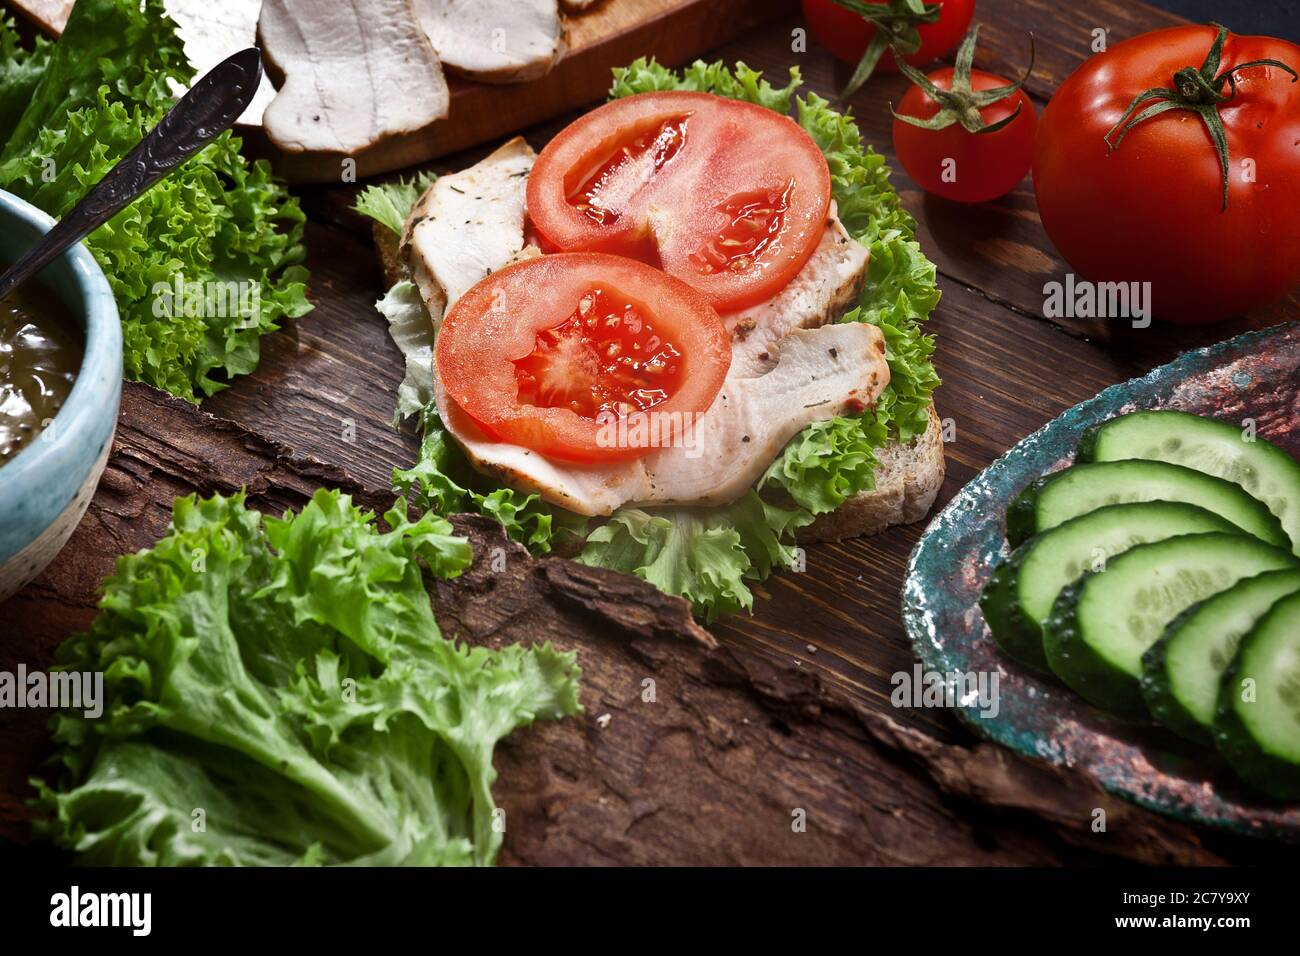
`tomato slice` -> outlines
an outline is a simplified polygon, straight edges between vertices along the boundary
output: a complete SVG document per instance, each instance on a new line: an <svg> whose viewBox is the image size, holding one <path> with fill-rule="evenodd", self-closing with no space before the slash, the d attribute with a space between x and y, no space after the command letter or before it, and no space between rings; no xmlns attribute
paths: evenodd
<svg viewBox="0 0 1300 956"><path fill-rule="evenodd" d="M720 311L736 310L768 299L788 283L810 258L825 229L831 186L827 162L813 139L792 120L765 108L704 93L668 92L635 95L604 104L567 127L544 148L529 175L527 201L531 222L549 246L565 251L605 251L654 264L698 290Z"/></svg>
<svg viewBox="0 0 1300 956"><path fill-rule="evenodd" d="M637 260L601 253L556 253L518 262L487 277L464 294L446 314L437 333L435 357L438 373L449 398L489 435L557 459L582 462L627 460L675 442L694 413L706 411L720 390L731 361L730 338L721 319L706 298L686 284ZM625 427L639 418L641 427Z"/></svg>

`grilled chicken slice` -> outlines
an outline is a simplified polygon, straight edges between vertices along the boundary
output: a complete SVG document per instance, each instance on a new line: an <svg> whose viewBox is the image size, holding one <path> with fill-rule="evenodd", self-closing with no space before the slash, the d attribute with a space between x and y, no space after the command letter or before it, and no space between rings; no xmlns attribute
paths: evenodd
<svg viewBox="0 0 1300 956"><path fill-rule="evenodd" d="M409 213L400 247L432 316L440 317L443 310L476 283L511 261L523 250L526 185L536 154L522 137L515 137L479 163L455 174L436 179Z"/></svg>
<svg viewBox="0 0 1300 956"><path fill-rule="evenodd" d="M721 316L732 334L733 353L732 368L747 374L758 374L772 367L778 358L781 340L796 329L819 326L841 315L857 298L865 281L869 256L868 250L849 235L838 218L832 201L824 234L808 264L779 292L767 301L743 310Z"/></svg>
<svg viewBox="0 0 1300 956"><path fill-rule="evenodd" d="M399 141L415 137L449 112L449 94L439 61L408 0L264 0L258 24L258 40L270 68L283 78L278 94L264 113L263 126L274 145L291 152L324 152L355 156L389 143L399 155L406 147Z"/></svg>
<svg viewBox="0 0 1300 956"><path fill-rule="evenodd" d="M414 0L417 16L444 65L461 74L487 83L515 83L534 79L546 74L564 53L565 45L558 0Z"/></svg>
<svg viewBox="0 0 1300 956"><path fill-rule="evenodd" d="M875 327L858 323L828 324L855 296L866 276L867 251L845 233L832 208L825 237L796 278L770 301L723 317L733 332L733 361L722 390L681 447L663 448L634 461L594 465L552 461L529 449L491 440L448 397L434 374L434 392L442 419L476 468L522 490L538 492L546 500L585 515L607 515L624 504L718 504L733 500L750 488L787 442L808 424L871 406L890 379L882 335ZM531 150L516 140L472 168L439 180L423 196L408 220L403 246L435 325L449 306L485 275L534 250L524 246L524 180L532 161Z"/></svg>
<svg viewBox="0 0 1300 956"><path fill-rule="evenodd" d="M673 504L706 506L731 502L752 486L789 440L810 423L841 415L855 414L871 406L890 379L880 331L860 322L794 330L783 340L779 361L769 370L753 378L729 374L719 394L684 445L656 450L640 460L597 465L551 461L532 450L490 440L448 397L435 378L435 391L440 415L475 467L519 489L536 492L547 500L584 515L607 515L624 504Z"/></svg>
<svg viewBox="0 0 1300 956"><path fill-rule="evenodd" d="M711 505L731 502L749 490L790 440L809 424L842 415L858 414L872 405L889 380L883 337L876 327L857 322L796 329L782 339L776 364L758 376L730 373L715 401L699 421L689 444L656 450L643 459L646 486L631 498L629 503Z"/></svg>

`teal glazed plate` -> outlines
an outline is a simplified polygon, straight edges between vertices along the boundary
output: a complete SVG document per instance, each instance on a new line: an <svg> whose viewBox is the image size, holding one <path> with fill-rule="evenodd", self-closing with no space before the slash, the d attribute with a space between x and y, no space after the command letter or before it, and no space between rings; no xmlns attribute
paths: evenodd
<svg viewBox="0 0 1300 956"><path fill-rule="evenodd" d="M929 672L999 673L999 707L995 716L981 717L978 701L954 709L976 732L1019 753L1077 769L1109 791L1177 819L1262 837L1300 843L1300 804L1269 801L1244 788L1214 751L1197 747L1154 725L1128 722L1103 713L1047 677L1037 675L1001 653L987 629L978 604L983 587L1007 549L1004 533L1005 509L1012 498L1035 478L1068 465L1083 431L1095 423L1135 409L1174 408L1238 424L1254 418L1258 433L1300 459L1300 322L1292 322L1189 353L1143 377L1120 384L1071 409L1019 443L966 486L931 523L912 554L903 593L903 617L916 654Z"/></svg>

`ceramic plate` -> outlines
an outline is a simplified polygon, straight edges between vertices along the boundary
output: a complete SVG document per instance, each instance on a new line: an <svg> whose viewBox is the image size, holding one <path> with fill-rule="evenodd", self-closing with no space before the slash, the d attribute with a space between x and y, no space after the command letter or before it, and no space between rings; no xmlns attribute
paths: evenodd
<svg viewBox="0 0 1300 956"><path fill-rule="evenodd" d="M995 717L981 718L978 703L955 709L978 733L1021 753L1079 769L1110 791L1182 820L1291 841L1300 841L1300 805L1271 802L1247 791L1213 752L1200 749L1155 726L1129 723L1103 713L1061 686L1031 672L1000 652L984 624L977 600L995 565L1007 553L1003 521L1009 500L1035 478L1069 464L1081 433L1092 424L1135 409L1175 408L1236 423L1253 418L1259 433L1300 459L1300 323L1290 323L1187 354L1145 376L1120 384L1073 408L1018 444L965 487L931 523L912 555L903 594L905 623L915 651L928 671L999 672L1000 707Z"/></svg>

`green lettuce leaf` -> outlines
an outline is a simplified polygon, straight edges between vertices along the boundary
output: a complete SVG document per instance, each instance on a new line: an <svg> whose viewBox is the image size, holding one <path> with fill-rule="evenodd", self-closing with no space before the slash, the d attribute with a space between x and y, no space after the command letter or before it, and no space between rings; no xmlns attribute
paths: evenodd
<svg viewBox="0 0 1300 956"><path fill-rule="evenodd" d="M554 550L569 551L582 541L587 519L544 502L539 495L501 486L474 470L439 418L435 405L431 401L420 413L421 443L418 461L409 469L395 469L393 475L394 490L423 511L440 514L479 513L496 518L511 538L525 545L533 554L545 554Z"/></svg>
<svg viewBox="0 0 1300 956"><path fill-rule="evenodd" d="M12 19L0 16L0 143L9 139L32 98L42 75L48 67L51 45L47 39L38 37L30 50L21 45Z"/></svg>
<svg viewBox="0 0 1300 956"><path fill-rule="evenodd" d="M517 727L578 712L576 658L549 646L468 649L439 636L423 576L453 577L470 564L469 545L432 513L412 522L397 508L385 514L386 531L340 492L321 490L301 512L267 520L245 507L244 496L177 499L169 532L154 547L119 559L90 629L60 647L61 669L104 674L103 714L95 720L64 710L53 719L56 779L37 781L38 833L77 853L84 864L410 864L490 865L503 839L491 793L494 744Z"/></svg>
<svg viewBox="0 0 1300 956"><path fill-rule="evenodd" d="M758 72L739 61L734 68L728 68L721 60L710 64L697 60L679 73L658 64L655 60L641 57L627 67L614 69L609 98L614 99L646 92L679 91L702 92L753 103L780 113L789 113L792 98L802 83L797 68L790 68L790 82L784 87L775 87Z"/></svg>
<svg viewBox="0 0 1300 956"><path fill-rule="evenodd" d="M104 269L122 315L125 374L194 402L227 386L229 377L250 373L258 363L260 337L278 327L279 319L306 314L302 211L262 162L249 163L239 154L240 141L226 133L91 235L86 243ZM0 186L58 217L64 215L174 105L171 82L188 82L192 73L161 0L79 0L58 43L22 52L8 24L0 26L0 127L10 129L0 156ZM186 308L162 295L178 284L204 291L204 308ZM15 93L21 90L26 106L10 128L6 113Z"/></svg>
<svg viewBox="0 0 1300 956"><path fill-rule="evenodd" d="M774 569L797 567L800 552L788 540L793 531L813 519L804 509L783 509L764 500L754 489L727 506L708 508L621 508L608 521L592 530L578 559L585 563L639 576L665 592L691 599L697 613L707 621L752 608L753 596L746 581L766 578Z"/></svg>
<svg viewBox="0 0 1300 956"><path fill-rule="evenodd" d="M390 336L403 354L405 365L405 376L399 385L393 420L394 428L410 415L419 413L433 402L432 376L434 335L432 319L414 283L405 281L395 284L375 307L388 322Z"/></svg>
<svg viewBox="0 0 1300 956"><path fill-rule="evenodd" d="M357 212L380 223L399 236L402 232L406 217L419 198L437 178L434 173L421 171L414 175L409 182L404 176L389 184L367 186L360 193L353 207Z"/></svg>
<svg viewBox="0 0 1300 956"><path fill-rule="evenodd" d="M833 511L848 499L865 489L873 487L876 460L874 452L888 441L888 431L877 416L866 415L860 418L836 418L814 423L806 428L789 443L781 456L776 459L758 483L764 489L780 488L801 508L813 516Z"/></svg>

